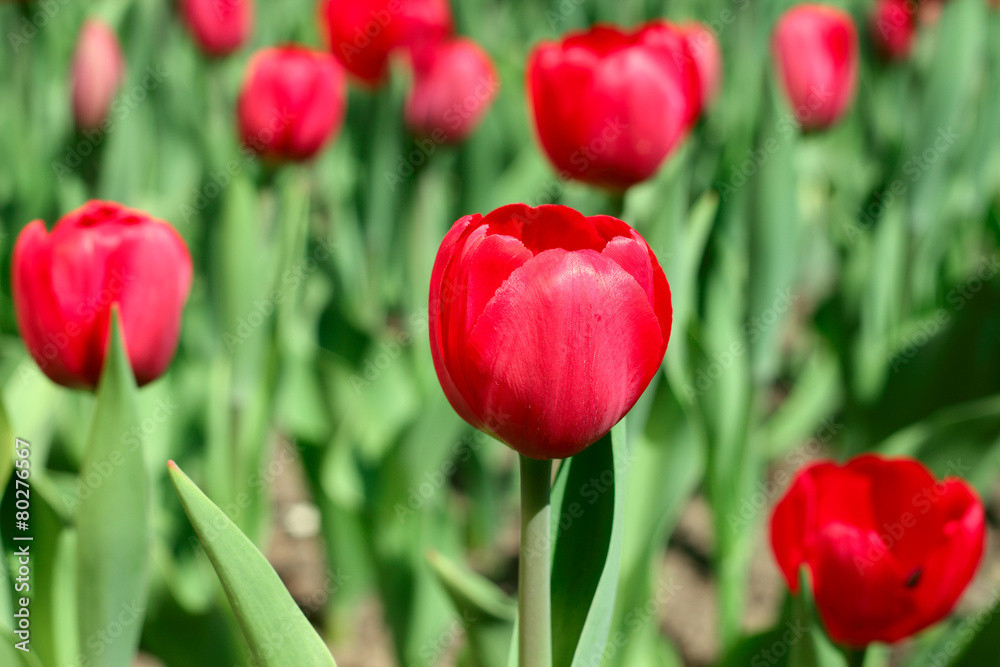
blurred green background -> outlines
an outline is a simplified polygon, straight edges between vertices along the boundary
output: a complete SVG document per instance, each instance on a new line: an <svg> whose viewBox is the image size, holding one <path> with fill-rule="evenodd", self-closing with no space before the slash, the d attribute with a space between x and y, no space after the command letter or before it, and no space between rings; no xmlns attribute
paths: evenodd
<svg viewBox="0 0 1000 667"><path fill-rule="evenodd" d="M165 461L173 457L265 553L344 666L505 665L511 624L508 595L516 589L517 496L514 452L467 427L452 411L437 383L427 341L427 286L437 246L454 219L512 202L568 204L589 215L614 211L615 201L598 190L558 180L534 140L524 89L524 62L533 43L601 20L629 26L650 18L699 19L715 29L723 50L724 84L714 106L654 179L627 192L622 217L648 238L672 286L675 320L663 370L628 418L631 450L618 592L611 629L623 638L589 664L617 666L742 664L782 631L787 595L767 552L766 521L783 479L805 461L875 451L918 456L939 474L965 475L981 493L995 528L1000 466L1000 197L1000 15L983 0L951 0L935 25L922 27L913 57L889 66L875 58L866 29L871 1L840 2L860 24L862 69L856 101L845 119L828 132L803 136L791 126L769 62L769 32L790 1L452 0L457 32L477 40L494 57L503 85L479 129L460 147L418 143L401 125L408 74L401 68L376 92L352 85L346 122L335 142L313 163L266 170L238 148L234 106L245 64L255 48L294 41L321 46L313 0L259 1L252 45L221 61L204 59L167 1L139 0L0 5L0 383L9 432L33 442L37 585L33 603L36 655L43 665L76 665L73 581L74 508L88 484L77 477L94 397L55 386L38 372L19 341L10 298L10 255L18 230L39 217L49 224L90 198L113 199L173 223L192 249L196 273L176 360L168 375L141 392L142 420L131 434L142 441L153 484L151 585L141 649L167 666L248 665L242 639L220 587L167 481ZM69 64L80 25L91 14L107 19L121 39L128 70L106 135L76 134L69 101ZM951 629L995 600L1000 564L991 550ZM442 581L474 571L491 581L473 612L449 596ZM950 628L940 627L895 651L923 665ZM9 535L11 490L7 488L0 530ZM869 665L889 665L889 650L871 653ZM998 619L979 644L1000 643ZM982 651L950 664L981 665ZM0 595L0 618L10 618L6 593Z"/></svg>

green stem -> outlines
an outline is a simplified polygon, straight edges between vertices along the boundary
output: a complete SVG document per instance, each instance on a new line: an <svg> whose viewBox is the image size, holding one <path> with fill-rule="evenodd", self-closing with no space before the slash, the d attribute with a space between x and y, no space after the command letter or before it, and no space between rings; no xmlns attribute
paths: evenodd
<svg viewBox="0 0 1000 667"><path fill-rule="evenodd" d="M552 667L551 610L551 565L550 500L552 462L535 460L521 455L520 460L521 484L521 518L518 608L519 614L519 667Z"/></svg>

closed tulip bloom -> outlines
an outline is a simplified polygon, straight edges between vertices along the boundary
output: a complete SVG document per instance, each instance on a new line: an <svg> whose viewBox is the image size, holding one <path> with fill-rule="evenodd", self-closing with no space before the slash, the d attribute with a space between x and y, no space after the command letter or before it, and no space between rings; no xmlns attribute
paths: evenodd
<svg viewBox="0 0 1000 667"><path fill-rule="evenodd" d="M800 567L807 566L810 572L816 605L830 637L847 646L862 647L873 642L894 642L912 635L946 617L974 575L983 553L985 530L983 505L974 490L963 480L949 477L938 482L920 462L912 459L862 455L841 466L831 462L816 463L800 471L774 511L771 522L771 541L776 560L793 593L798 592Z"/></svg>
<svg viewBox="0 0 1000 667"><path fill-rule="evenodd" d="M701 109L698 70L685 40L675 26L654 21L629 34L611 26L596 26L586 32L572 33L556 43L541 43L531 54L526 71L529 96L539 142L562 177L621 190L651 177L684 137Z"/></svg>
<svg viewBox="0 0 1000 667"><path fill-rule="evenodd" d="M499 87L499 79L489 56L473 41L465 38L439 43L416 69L414 83L406 103L405 116L408 127L416 134L433 137L438 141L458 142L462 140L474 130L493 102Z"/></svg>
<svg viewBox="0 0 1000 667"><path fill-rule="evenodd" d="M870 30L875 45L879 52L889 59L897 60L906 58L910 54L916 34L917 22L916 18L917 4L912 0L878 0L871 17Z"/></svg>
<svg viewBox="0 0 1000 667"><path fill-rule="evenodd" d="M698 72L700 87L700 110L704 111L712 102L717 94L721 83L722 69L722 57L720 47L715 34L708 26L698 22L683 23L678 27L686 42Z"/></svg>
<svg viewBox="0 0 1000 667"><path fill-rule="evenodd" d="M346 108L346 82L343 70L332 55L296 46L263 49L254 55L249 64L238 104L238 112L241 137L246 146L273 162L306 160L316 155L341 127Z"/></svg>
<svg viewBox="0 0 1000 667"><path fill-rule="evenodd" d="M773 34L772 49L778 73L787 97L800 124L807 130L827 128L841 118L853 101L858 80L858 42L856 28L850 16L841 10L823 5L803 4L788 10L780 19Z"/></svg>
<svg viewBox="0 0 1000 667"><path fill-rule="evenodd" d="M20 333L32 357L51 380L68 387L96 388L105 358L112 305L118 306L126 350L139 385L156 380L169 366L177 345L182 311L188 295L192 274L192 264L185 242L171 226L144 213L110 202L92 201L60 219L50 234L40 219L29 224L21 232L14 247L12 283L15 309Z"/></svg>
<svg viewBox="0 0 1000 667"><path fill-rule="evenodd" d="M73 112L76 125L82 129L96 129L105 121L116 93L124 77L124 61L116 34L105 23L96 19L87 19L81 30L73 57L71 75Z"/></svg>
<svg viewBox="0 0 1000 667"><path fill-rule="evenodd" d="M350 73L366 84L375 85L384 80L390 55L397 52L410 56L418 56L452 33L452 17L448 0L321 0L320 16L330 50Z"/></svg>
<svg viewBox="0 0 1000 667"><path fill-rule="evenodd" d="M184 20L197 44L206 54L217 57L225 56L235 51L245 44L252 32L254 16L254 7L253 0L182 0L181 8Z"/></svg>
<svg viewBox="0 0 1000 667"><path fill-rule="evenodd" d="M586 217L569 207L549 205L536 208L514 203L487 214L466 216L457 221L441 243L432 272L429 304L431 349L438 378L451 405L470 424L494 436L529 458L548 459L570 457L602 437L629 411L659 369L669 339L672 314L669 287L656 258L644 239L625 222L609 216Z"/></svg>

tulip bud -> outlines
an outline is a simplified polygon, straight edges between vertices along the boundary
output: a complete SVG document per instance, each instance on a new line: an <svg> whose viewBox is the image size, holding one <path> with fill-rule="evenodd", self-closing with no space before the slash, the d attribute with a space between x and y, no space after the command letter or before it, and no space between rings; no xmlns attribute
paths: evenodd
<svg viewBox="0 0 1000 667"><path fill-rule="evenodd" d="M432 271L429 306L431 350L439 381L453 408L470 424L494 436L529 458L548 459L571 457L605 435L629 411L659 369L669 340L672 314L669 285L653 253L643 238L625 222L609 216L586 217L571 208L551 205L534 208L515 203L487 214L466 216L457 221L442 242Z"/></svg>
<svg viewBox="0 0 1000 667"><path fill-rule="evenodd" d="M273 162L306 160L316 155L340 128L346 109L346 84L344 72L332 55L296 46L262 49L254 55L249 64L238 104L238 112L241 137L247 147Z"/></svg>
<svg viewBox="0 0 1000 667"><path fill-rule="evenodd" d="M690 22L677 27L684 38L697 70L700 84L700 99L699 110L703 111L710 106L716 95L721 84L722 66L722 57L720 47L714 32L706 25L696 22Z"/></svg>
<svg viewBox="0 0 1000 667"><path fill-rule="evenodd" d="M918 6L914 0L878 0L871 16L870 29L873 41L877 49L884 57L894 60L904 59L910 54L916 33L916 13Z"/></svg>
<svg viewBox="0 0 1000 667"><path fill-rule="evenodd" d="M452 18L448 0L320 0L320 18L330 50L350 73L366 84L377 85L385 76L390 55L398 51L413 58L447 37L452 31Z"/></svg>
<svg viewBox="0 0 1000 667"><path fill-rule="evenodd" d="M862 647L873 642L894 642L910 636L946 617L972 578L982 557L985 535L984 508L975 491L963 480L951 477L937 482L921 462L906 458L888 459L873 455L860 455L842 466L829 462L816 463L801 470L775 508L771 521L771 544L778 564L793 594L799 591L799 568L809 567L815 602L830 637L847 646Z"/></svg>
<svg viewBox="0 0 1000 667"><path fill-rule="evenodd" d="M414 84L406 103L405 116L408 127L416 134L432 137L441 137L441 141L457 142L462 140L473 131L496 97L500 82L489 56L471 40L458 39L441 43L428 52L428 57L416 68Z"/></svg>
<svg viewBox="0 0 1000 667"><path fill-rule="evenodd" d="M118 305L127 353L139 385L155 380L168 368L177 346L182 310L188 295L192 274L192 263L184 241L171 226L144 213L110 202L92 201L60 219L50 234L40 219L28 224L19 234L13 253L12 289L19 330L32 357L51 380L68 387L96 388L105 359L112 305Z"/></svg>
<svg viewBox="0 0 1000 667"><path fill-rule="evenodd" d="M806 130L826 128L839 120L853 101L858 77L858 56L857 33L851 16L838 9L821 5L802 4L790 9L781 17L773 34L772 47L774 59L787 97L798 121Z"/></svg>
<svg viewBox="0 0 1000 667"><path fill-rule="evenodd" d="M198 45L206 54L216 57L225 56L239 49L247 40L252 32L254 17L254 7L253 0L182 0L182 15L189 30Z"/></svg>
<svg viewBox="0 0 1000 667"><path fill-rule="evenodd" d="M117 37L106 24L96 19L88 19L81 29L72 61L72 98L75 123L81 129L96 129L105 121L116 93L124 77L124 62Z"/></svg>
<svg viewBox="0 0 1000 667"><path fill-rule="evenodd" d="M610 26L596 26L586 32L569 34L558 43L541 43L530 56L527 68L528 91L539 142L561 176L615 189L623 189L649 178L681 141L696 118L701 107L698 72L685 40L676 28L664 22L648 23L630 34Z"/></svg>

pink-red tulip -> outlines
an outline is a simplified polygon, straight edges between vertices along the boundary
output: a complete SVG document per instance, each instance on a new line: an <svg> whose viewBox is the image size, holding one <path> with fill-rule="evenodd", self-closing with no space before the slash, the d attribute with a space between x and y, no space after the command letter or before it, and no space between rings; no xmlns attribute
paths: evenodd
<svg viewBox="0 0 1000 667"><path fill-rule="evenodd" d="M653 253L643 238L625 222L609 216L586 217L569 207L548 205L535 208L513 203L487 214L466 216L457 221L441 243L432 272L429 305L431 349L438 377L451 406L470 424L497 437L525 456L540 459L569 458L602 437L627 413L659 369L669 339L672 315L669 285Z"/></svg>
<svg viewBox="0 0 1000 667"><path fill-rule="evenodd" d="M857 33L852 17L842 10L823 5L803 4L788 10L780 19L773 34L772 47L777 69L787 97L800 124L807 130L827 128L841 118L853 101L858 80L858 44Z"/></svg>
<svg viewBox="0 0 1000 667"><path fill-rule="evenodd" d="M272 162L307 160L317 154L340 128L346 109L346 76L333 55L296 46L263 49L254 55L249 64L238 104L238 112L241 137L245 145Z"/></svg>
<svg viewBox="0 0 1000 667"><path fill-rule="evenodd" d="M474 130L492 103L499 88L499 79L489 56L473 41L466 39L456 39L441 43L429 51L416 68L414 83L406 103L405 116L408 127L416 134L432 137L437 141L457 142L462 140Z"/></svg>
<svg viewBox="0 0 1000 667"><path fill-rule="evenodd" d="M67 387L96 388L105 359L112 306L118 306L126 350L138 383L142 385L158 378L168 368L177 346L182 310L188 295L192 274L191 260L185 242L169 224L112 202L92 201L61 218L50 234L41 219L28 224L20 233L13 252L13 297L19 329L29 351L49 379Z"/></svg>
<svg viewBox="0 0 1000 667"><path fill-rule="evenodd" d="M390 55L397 51L412 57L419 57L423 51L449 36L452 30L452 17L448 0L321 0L320 17L329 47L349 72L367 85L375 85L382 81L386 73Z"/></svg>
<svg viewBox="0 0 1000 667"><path fill-rule="evenodd" d="M208 55L219 57L227 55L235 51L245 44L252 31L254 18L254 0L182 0L181 10L186 24L199 47Z"/></svg>
<svg viewBox="0 0 1000 667"><path fill-rule="evenodd" d="M871 15L870 30L876 48L887 58L895 60L904 59L910 54L916 34L917 22L916 13L918 8L914 0L878 0Z"/></svg>
<svg viewBox="0 0 1000 667"><path fill-rule="evenodd" d="M613 26L597 26L583 33L572 33L556 43L541 43L531 54L526 72L529 96L539 141L561 176L615 189L623 189L649 178L685 136L701 108L698 71L685 39L677 28L664 22L653 22L629 34Z"/></svg>
<svg viewBox="0 0 1000 667"><path fill-rule="evenodd" d="M708 26L698 22L690 22L677 26L685 40L698 72L700 85L700 110L703 111L709 107L717 94L721 83L722 67L722 57L720 47L715 34Z"/></svg>
<svg viewBox="0 0 1000 667"><path fill-rule="evenodd" d="M73 110L76 125L82 129L96 129L105 121L116 93L124 77L124 61L117 37L110 27L98 19L87 19L81 30L73 57L71 78Z"/></svg>
<svg viewBox="0 0 1000 667"><path fill-rule="evenodd" d="M815 463L800 471L774 511L771 522L771 541L776 560L792 592L799 592L799 569L805 565L810 572L816 605L830 636L840 643L859 648L873 642L894 642L912 635L946 617L974 575L983 553L985 531L984 508L975 491L963 480L951 477L938 482L922 464L912 459L862 455L841 466L830 462Z"/></svg>

